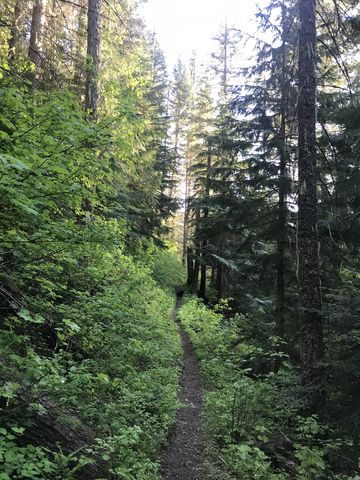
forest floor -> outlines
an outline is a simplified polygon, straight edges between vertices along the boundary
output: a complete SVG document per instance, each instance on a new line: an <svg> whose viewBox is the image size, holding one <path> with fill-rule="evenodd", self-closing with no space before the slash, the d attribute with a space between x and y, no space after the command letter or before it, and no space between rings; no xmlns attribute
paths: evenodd
<svg viewBox="0 0 360 480"><path fill-rule="evenodd" d="M179 325L179 332L181 337L183 349L183 368L181 376L181 387L179 395L179 399L183 406L178 410L175 423L169 438L169 443L163 458L162 470L162 478L165 480L201 480L204 460L204 441L202 425L202 383L198 361L195 352L185 331ZM178 322L177 313L181 303L181 299L178 299L174 310L174 321Z"/></svg>

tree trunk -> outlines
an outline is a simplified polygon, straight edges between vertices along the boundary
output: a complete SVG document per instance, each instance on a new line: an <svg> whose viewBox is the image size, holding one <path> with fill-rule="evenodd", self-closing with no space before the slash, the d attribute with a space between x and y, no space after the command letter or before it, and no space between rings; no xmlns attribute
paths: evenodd
<svg viewBox="0 0 360 480"><path fill-rule="evenodd" d="M217 297L217 301L221 300L223 297L223 267L221 263L219 263L217 269L216 285Z"/></svg>
<svg viewBox="0 0 360 480"><path fill-rule="evenodd" d="M78 414L57 403L56 399L51 399L33 390L29 384L23 384L14 370L11 380L19 383L20 388L16 397L12 398L9 410L5 397L0 397L1 421L8 415L9 419L21 418L25 428L23 434L16 439L20 447L29 445L40 446L51 452L60 452L66 455L74 454L71 464L75 467L76 457L85 454L91 458L92 463L86 464L76 472L76 478L80 480L95 480L101 478L113 479L113 475L109 474L110 467L93 448L99 433L99 429L90 427L84 423L80 413ZM0 379L0 388L11 378L5 372ZM8 363L6 359L0 358L1 362Z"/></svg>
<svg viewBox="0 0 360 480"><path fill-rule="evenodd" d="M87 71L86 84L85 107L92 117L96 118L99 99L98 88L98 80L100 61L100 14L101 0L88 0L88 16L87 39Z"/></svg>
<svg viewBox="0 0 360 480"><path fill-rule="evenodd" d="M216 284L216 271L215 266L212 266L211 269L211 275L210 284L212 288L215 288Z"/></svg>
<svg viewBox="0 0 360 480"><path fill-rule="evenodd" d="M177 107L174 113L175 122L174 139L174 163L173 167L171 171L170 186L170 193L169 195L171 199L176 198L176 173L177 167L179 160L179 141L181 126L181 114Z"/></svg>
<svg viewBox="0 0 360 480"><path fill-rule="evenodd" d="M11 64L14 60L17 46L19 42L20 36L20 31L19 24L21 16L22 10L22 0L16 0L15 4L11 29L11 35L9 41L8 48L9 46L8 55L9 61Z"/></svg>
<svg viewBox="0 0 360 480"><path fill-rule="evenodd" d="M74 45L74 54L76 51L74 74L74 86L76 89L76 93L80 98L83 94L85 86L86 78L84 80L84 59L81 53L86 48L87 16L87 0L78 0L79 7L77 12L76 33Z"/></svg>
<svg viewBox="0 0 360 480"><path fill-rule="evenodd" d="M41 412L27 407L29 400L25 395L21 400L24 404L23 411L28 410L24 415L29 415L31 422L20 438L20 443L25 445L29 444L42 446L52 451L60 451L67 455L85 450L87 448L91 448L95 441L96 433L82 423L80 419L70 412L60 407L53 401L42 396L36 399L36 403L40 405L43 409ZM84 480L95 480L98 478L105 478L108 473L105 462L95 454L91 454L93 462L84 466L77 474L77 478Z"/></svg>
<svg viewBox="0 0 360 480"><path fill-rule="evenodd" d="M187 143L186 161L185 168L185 191L184 210L184 214L183 237L183 263L185 263L188 248L187 247L188 242L189 224L189 204L190 190L189 167L189 140Z"/></svg>
<svg viewBox="0 0 360 480"><path fill-rule="evenodd" d="M197 294L198 290L198 280L200 267L199 256L199 250L197 247L196 252L196 256L194 264L193 275L193 279L191 287L191 293L193 294Z"/></svg>
<svg viewBox="0 0 360 480"><path fill-rule="evenodd" d="M276 326L275 330L276 336L282 339L284 338L285 287L285 263L287 212L286 203L286 176L287 154L286 122L287 116L288 86L286 80L286 72L287 60L286 56L285 7L283 4L282 9L282 65L281 80L280 133L279 155L280 159L279 170L279 182L278 227L277 251L276 262ZM281 366L281 359L277 357L275 363L276 372Z"/></svg>
<svg viewBox="0 0 360 480"><path fill-rule="evenodd" d="M227 24L225 24L224 31L224 66L222 82L223 94L225 100L227 97L227 92L228 72L228 53L229 33Z"/></svg>
<svg viewBox="0 0 360 480"><path fill-rule="evenodd" d="M201 265L200 278L200 285L198 295L199 298L205 299L206 293L206 277L207 267L206 263L202 263ZM207 243L205 240L203 243L203 252L207 245Z"/></svg>
<svg viewBox="0 0 360 480"><path fill-rule="evenodd" d="M197 239L195 235L195 257L193 275L193 280L191 288L191 293L193 294L197 294L198 292L199 270L200 272L200 246L198 238ZM196 212L196 225L198 225L200 220L200 211L197 207Z"/></svg>
<svg viewBox="0 0 360 480"><path fill-rule="evenodd" d="M299 309L301 332L301 356L304 384L308 386L310 397L310 408L314 408L319 397L321 381L321 371L319 367L319 362L324 353L323 338L323 326L321 308L321 293L317 225L317 198L316 141L315 131L316 125L316 73L315 69L316 53L316 0L299 0L299 9L300 28L299 35L299 84L298 107L298 137L299 159L298 163L299 173L297 252L298 258Z"/></svg>
<svg viewBox="0 0 360 480"><path fill-rule="evenodd" d="M221 300L223 297L224 282L223 275L223 265L222 263L218 263L217 270L216 281L217 301ZM223 244L224 243L220 242L219 247L219 256L222 257L223 255Z"/></svg>
<svg viewBox="0 0 360 480"><path fill-rule="evenodd" d="M190 247L187 247L187 284L190 291L191 291L191 287L193 282L194 268L194 262L192 250Z"/></svg>
<svg viewBox="0 0 360 480"><path fill-rule="evenodd" d="M206 278L207 268L206 261L208 241L203 239L202 246L202 258L201 271L200 282L199 295L198 293L199 298L205 299L206 293ZM210 192L210 179L211 157L211 149L207 157L207 165L205 183L205 204L203 218L203 222L206 224L209 214L209 209L207 203L209 198ZM209 150L211 147L209 144Z"/></svg>
<svg viewBox="0 0 360 480"><path fill-rule="evenodd" d="M42 33L44 26L44 13L46 2L46 0L35 0L32 12L32 17L30 37L29 50L28 55L30 60L35 64L37 68L41 67L43 62L42 49Z"/></svg>

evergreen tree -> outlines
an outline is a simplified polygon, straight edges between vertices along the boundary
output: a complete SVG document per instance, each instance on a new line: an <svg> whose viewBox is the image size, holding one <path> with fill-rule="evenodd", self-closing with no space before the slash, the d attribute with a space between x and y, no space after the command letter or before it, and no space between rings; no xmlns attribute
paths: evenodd
<svg viewBox="0 0 360 480"><path fill-rule="evenodd" d="M188 125L189 112L189 108L191 104L191 82L188 70L179 58L173 70L173 77L169 94L169 114L171 119L169 144L172 152L170 156L172 160L170 181L169 188L169 196L173 202L177 203L179 195L177 186L185 168L187 153L187 142L186 138ZM178 237L177 240L180 244L182 241L183 228L180 227L181 231L178 231L176 227L177 220L175 215L172 224L172 230L173 238Z"/></svg>
<svg viewBox="0 0 360 480"><path fill-rule="evenodd" d="M300 23L299 38L299 86L298 115L299 149L298 223L297 230L299 294L299 304L301 331L301 354L304 380L309 388L319 389L319 383L322 379L319 375L319 363L324 353L323 338L323 321L321 311L321 301L317 222L317 196L316 141L315 133L316 127L316 21L315 13L316 5L314 0L306 0L299 3L299 19ZM315 396L315 401L319 399Z"/></svg>

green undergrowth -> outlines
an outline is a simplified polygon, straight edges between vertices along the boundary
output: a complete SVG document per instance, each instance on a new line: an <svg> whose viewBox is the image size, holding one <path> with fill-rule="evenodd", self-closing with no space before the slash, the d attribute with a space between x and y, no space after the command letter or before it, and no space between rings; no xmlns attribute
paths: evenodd
<svg viewBox="0 0 360 480"><path fill-rule="evenodd" d="M83 245L72 249L71 259L64 259L61 266L47 263L48 272L44 271L44 265L32 265L24 275L44 275L39 282L38 294L26 297L26 306L7 318L0 334L0 349L2 357L1 377L0 480L25 479L71 479L92 463L103 463L104 477L134 480L149 480L158 478L157 460L159 449L166 439L169 427L173 422L177 403L180 345L177 331L172 320L174 295L162 288L154 279L159 275L156 257L161 257L161 277L164 282L174 263L173 255L153 248L151 253L143 252L141 262L126 254L118 247ZM48 401L57 406L56 422L74 430L79 424L91 431L92 441L72 454L65 454L61 444L56 448L28 443L28 433L37 429L36 420L38 414L46 413ZM45 290L51 280L60 286L52 298L43 296L40 286ZM49 331L56 342L49 346ZM65 291L69 292L67 298L60 297ZM166 257L170 267L166 269Z"/></svg>
<svg viewBox="0 0 360 480"><path fill-rule="evenodd" d="M154 140L144 127L147 119L133 114L142 99L125 87L119 103L128 105L129 109L95 121L88 119L75 95L67 91L33 89L29 82L20 80L18 85L8 77L0 79L0 194L2 206L0 218L0 480L71 480L75 478L145 480L158 479L158 452L165 440L177 407L180 342L171 316L175 301L173 286L183 275L183 267L171 249L159 248L162 219L149 215L158 205L161 177L154 169L157 149L147 146Z"/></svg>
<svg viewBox="0 0 360 480"><path fill-rule="evenodd" d="M256 329L255 319L238 314L231 318L224 318L220 311L226 307L226 303L217 307L218 312L209 309L195 298L187 298L179 312L179 317L197 352L206 388L204 403L204 414L208 444L208 479L275 480L360 479L354 475L357 465L346 465L346 450L352 448L351 442L341 438L329 427L324 425L317 416L302 417L302 391L297 372L285 362L277 374L270 371L276 356L275 349L267 349L249 333ZM340 463L345 471L345 476L339 469ZM258 365L268 365L267 371Z"/></svg>

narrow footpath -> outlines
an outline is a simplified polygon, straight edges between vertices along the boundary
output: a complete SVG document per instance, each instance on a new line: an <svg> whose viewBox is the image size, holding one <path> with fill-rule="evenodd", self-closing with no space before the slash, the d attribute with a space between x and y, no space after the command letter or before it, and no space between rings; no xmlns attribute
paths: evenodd
<svg viewBox="0 0 360 480"><path fill-rule="evenodd" d="M178 410L174 427L169 440L169 444L164 456L162 468L162 478L165 480L202 480L203 454L202 407L202 384L199 366L197 358L188 336L179 324L179 332L182 340L183 350L183 369L181 377L181 389L179 395L179 399L184 406ZM174 310L174 321L178 322L177 313L182 300L178 298Z"/></svg>

